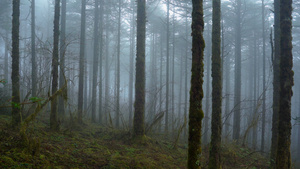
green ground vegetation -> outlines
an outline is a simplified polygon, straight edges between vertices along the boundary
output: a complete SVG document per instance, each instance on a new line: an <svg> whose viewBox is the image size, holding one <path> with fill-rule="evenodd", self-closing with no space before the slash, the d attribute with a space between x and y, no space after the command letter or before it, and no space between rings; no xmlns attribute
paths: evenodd
<svg viewBox="0 0 300 169"><path fill-rule="evenodd" d="M86 124L80 127L75 125L63 127L59 132L51 132L48 126L47 120L39 115L35 121L30 124L26 132L29 142L25 144L19 132L9 128L10 116L0 115L0 168L95 168L114 169L127 168L150 168L157 169L161 168L166 169L186 168L187 154L187 144L178 144L175 150L173 141L166 141L157 137L147 137L146 142L135 142L130 131L122 131L111 128L101 127L96 124ZM268 168L268 160L257 153L246 148L238 147L233 144L222 146L222 168L249 168L251 169ZM208 146L203 148L200 162L203 167L201 168L206 168L208 164Z"/></svg>

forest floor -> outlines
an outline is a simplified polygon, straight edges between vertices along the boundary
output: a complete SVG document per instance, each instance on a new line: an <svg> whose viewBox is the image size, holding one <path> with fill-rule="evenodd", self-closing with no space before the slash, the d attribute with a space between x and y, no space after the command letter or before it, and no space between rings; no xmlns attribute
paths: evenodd
<svg viewBox="0 0 300 169"><path fill-rule="evenodd" d="M134 168L165 169L186 168L187 154L187 144L179 144L175 150L172 142L168 142L163 140L158 137L148 137L147 141L141 144L137 143L131 139L130 132L117 130L116 129L100 127L95 124L86 124L82 127L74 126L63 129L59 132L50 132L46 121L36 119L27 130L27 135L29 139L29 146L25 146L19 133L10 129L9 124L10 116L0 116L0 168L102 168L107 169ZM232 144L222 145L223 169L230 169L247 168L251 169L268 168L268 160L255 151ZM203 148L203 152L200 163L202 164L203 168L207 168L208 156L208 146Z"/></svg>

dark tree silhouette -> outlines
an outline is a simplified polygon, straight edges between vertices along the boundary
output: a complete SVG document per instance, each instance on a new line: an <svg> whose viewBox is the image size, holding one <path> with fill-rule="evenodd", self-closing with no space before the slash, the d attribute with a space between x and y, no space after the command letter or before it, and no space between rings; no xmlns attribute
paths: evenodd
<svg viewBox="0 0 300 169"><path fill-rule="evenodd" d="M203 52L205 47L205 43L203 37L204 22L203 19L203 0L193 0L192 2L193 6L192 17L192 66L191 87L190 92L190 97L189 120L189 126L188 149L188 165L187 163L189 169L195 169L200 168L199 159L201 152L201 125L204 114L202 109L203 89L202 87L203 83L203 74L204 70L203 65Z"/></svg>

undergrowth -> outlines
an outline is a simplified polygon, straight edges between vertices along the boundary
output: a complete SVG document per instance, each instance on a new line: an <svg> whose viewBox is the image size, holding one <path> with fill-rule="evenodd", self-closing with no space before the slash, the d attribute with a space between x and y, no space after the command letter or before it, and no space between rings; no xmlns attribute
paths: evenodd
<svg viewBox="0 0 300 169"><path fill-rule="evenodd" d="M9 124L10 116L0 116L0 168L98 168L109 169L132 168L174 169L179 168L186 168L187 152L187 144L178 144L175 150L172 142L165 141L156 137L147 138L147 144L139 144L132 140L130 132L126 131L122 131L110 128L101 127L96 124L87 124L83 127L73 130L69 128L62 128L60 132L52 132L48 129L48 125L41 119L31 123L26 133L30 141L36 142L29 148L25 146L19 133L10 129ZM267 168L268 164L266 159L258 153L252 151L246 148L239 147L234 144L222 145L222 153L223 165L222 169L241 168L248 168L252 169ZM208 156L208 147L204 147L202 155L200 160L203 168L207 168Z"/></svg>

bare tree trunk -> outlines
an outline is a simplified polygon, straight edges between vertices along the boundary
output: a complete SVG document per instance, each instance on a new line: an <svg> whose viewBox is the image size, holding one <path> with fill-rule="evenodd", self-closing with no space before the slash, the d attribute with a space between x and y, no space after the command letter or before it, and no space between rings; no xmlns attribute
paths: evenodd
<svg viewBox="0 0 300 169"><path fill-rule="evenodd" d="M233 140L235 140L239 141L240 133L240 128L241 104L241 0L236 0L237 5L236 10L236 15L235 40L235 77L234 90L235 88L234 95L234 107L235 105L234 112L233 133Z"/></svg>
<svg viewBox="0 0 300 169"><path fill-rule="evenodd" d="M116 105L116 127L119 128L120 114L120 102L119 104L120 97L120 48L121 44L120 40L121 32L121 0L119 0L118 15L118 35L117 44L118 42L117 49L117 77L116 81L117 85L116 84L117 88Z"/></svg>
<svg viewBox="0 0 300 169"><path fill-rule="evenodd" d="M209 168L214 169L221 169L221 144L222 122L222 88L221 57L221 24L220 26L221 20L221 0L213 0L213 10L212 41L212 96L212 108L211 129L212 133L211 135L211 139L209 159Z"/></svg>
<svg viewBox="0 0 300 169"><path fill-rule="evenodd" d="M133 93L134 75L134 56L135 36L135 11L134 13L135 6L134 1L136 0L131 0L131 5L133 10L132 15L131 21L131 25L130 48L130 64L129 81L129 125L131 128L132 124L132 120L133 104Z"/></svg>
<svg viewBox="0 0 300 169"><path fill-rule="evenodd" d="M185 96L184 101L184 118L187 119L188 115L187 117L188 111L188 104L187 106L188 102L188 42L187 44L188 40L188 10L186 9L185 26L185 30L186 28L185 33L186 42L185 51L185 85L184 92ZM183 137L186 138L187 138L187 127L184 128ZM187 8L187 5L186 6Z"/></svg>
<svg viewBox="0 0 300 169"><path fill-rule="evenodd" d="M137 0L137 45L136 66L136 74L135 95L135 102L134 107L135 107L133 128L134 132L133 132L135 137L140 137L144 136L145 132L144 124L145 104L145 51L146 29L146 1L144 0Z"/></svg>
<svg viewBox="0 0 300 169"><path fill-rule="evenodd" d="M65 61L66 43L66 0L62 0L62 6L61 13L62 11L61 18L61 24L60 41L60 71L59 82L59 86L61 89L64 85L65 79L64 81L65 65ZM59 115L64 119L65 115L65 108L64 101L63 97L59 96L59 100L58 111ZM67 90L66 88L63 90Z"/></svg>
<svg viewBox="0 0 300 169"><path fill-rule="evenodd" d="M102 75L103 63L102 65L103 59L103 27L104 23L103 22L103 7L104 5L103 0L100 0L100 36L99 34L100 42L100 55L99 70L100 68L99 75L99 121L101 125L103 121L103 111L102 106L103 108L102 97L103 97L102 90L103 82Z"/></svg>
<svg viewBox="0 0 300 169"><path fill-rule="evenodd" d="M204 114L202 109L203 89L202 87L203 83L203 74L204 70L203 65L203 53L205 45L203 37L204 22L203 19L203 0L193 0L192 25L192 38L193 36L192 45L192 72L191 81L190 98L189 121L189 126L188 149L188 169L200 169L199 158L201 154L201 133L202 121Z"/></svg>
<svg viewBox="0 0 300 169"><path fill-rule="evenodd" d="M175 107L174 103L175 95L174 91L175 79L175 71L174 73L175 69L175 13L173 13L173 38L172 51L173 49L172 53L173 57L172 55L172 77L171 96L172 96L171 100L172 110L171 108L172 119L171 117L172 121L171 121L172 123L172 132L174 132L175 117L174 112Z"/></svg>
<svg viewBox="0 0 300 169"><path fill-rule="evenodd" d="M12 126L13 128L17 128L19 127L21 122L20 101L20 87L19 66L19 61L20 57L19 48L19 38L20 18L20 0L13 0L13 4L12 25L12 72L11 76L12 84Z"/></svg>
<svg viewBox="0 0 300 169"><path fill-rule="evenodd" d="M273 106L272 127L271 152L270 159L270 168L274 169L275 167L276 157L278 142L278 126L279 98L280 82L279 76L280 56L280 0L274 0L274 38L275 38L274 42L274 46L275 50L274 49L273 68Z"/></svg>
<svg viewBox="0 0 300 169"><path fill-rule="evenodd" d="M262 122L261 145L261 151L264 152L265 136L265 128L266 114L265 116L266 108L266 85L265 87L266 79L266 73L265 69L266 65L265 60L265 11L264 13L265 9L264 0L262 0L262 27L263 31L262 35L263 41L263 83L263 99Z"/></svg>
<svg viewBox="0 0 300 169"><path fill-rule="evenodd" d="M54 38L53 47L52 66L52 95L57 91L58 85L58 69L59 49L58 50L59 43L59 27L60 7L60 0L55 0L55 4L54 21ZM59 129L59 125L57 115L57 97L55 97L51 102L51 107L50 122L50 126L51 130L56 131L60 130Z"/></svg>
<svg viewBox="0 0 300 169"><path fill-rule="evenodd" d="M32 97L34 97L36 96L37 86L37 78L36 61L36 56L35 39L35 0L32 0L31 3L31 35L31 45L32 63L32 81Z"/></svg>
<svg viewBox="0 0 300 169"><path fill-rule="evenodd" d="M278 137L278 146L276 160L276 169L291 169L291 153L290 149L291 139L291 98L293 94L292 89L293 83L294 85L293 78L294 73L292 69L293 65L292 42L292 0L285 0L280 2L280 30L281 34L280 39L280 89L279 112Z"/></svg>
<svg viewBox="0 0 300 169"><path fill-rule="evenodd" d="M97 90L97 78L98 70L99 62L98 64L99 56L99 1L97 0L95 2L95 10L94 19L95 17L94 24L94 47L93 56L93 71L92 96L92 122L96 123L96 112Z"/></svg>
<svg viewBox="0 0 300 169"><path fill-rule="evenodd" d="M257 98L257 90L258 92L257 85L257 80L258 76L257 69L257 48L256 35L254 31L254 46L253 44L254 50L254 60L253 58L254 75L253 82L254 86L253 90L254 96L254 100L253 104L254 110L253 115L253 119L258 119L258 115ZM256 124L253 128L252 133L252 148L255 150L257 146L257 126Z"/></svg>
<svg viewBox="0 0 300 169"><path fill-rule="evenodd" d="M78 104L78 122L81 123L83 122L83 97L84 77L84 68L85 42L85 32L86 18L85 20L86 14L85 12L86 8L86 0L82 0L81 7L81 25L80 44L80 50L79 69L79 79Z"/></svg>
<svg viewBox="0 0 300 169"><path fill-rule="evenodd" d="M169 116L169 0L167 0L167 29L166 33L167 37L166 48L167 52L166 57L166 66L167 64L166 69L166 105L165 122L165 132L166 136L168 136L169 128L168 130L169 124L169 118L168 120Z"/></svg>
<svg viewBox="0 0 300 169"><path fill-rule="evenodd" d="M204 121L204 127L203 140L203 144L206 145L210 142L208 141L209 125L209 120L210 102L210 98L209 100L210 93L210 89L211 85L210 80L211 72L210 74L211 68L211 60L210 56L211 56L210 46L211 42L209 40L208 43L206 43L206 79L206 85L205 100L205 104ZM209 34L210 30L209 24L207 27L208 27L207 36L207 40L211 39L210 38Z"/></svg>

